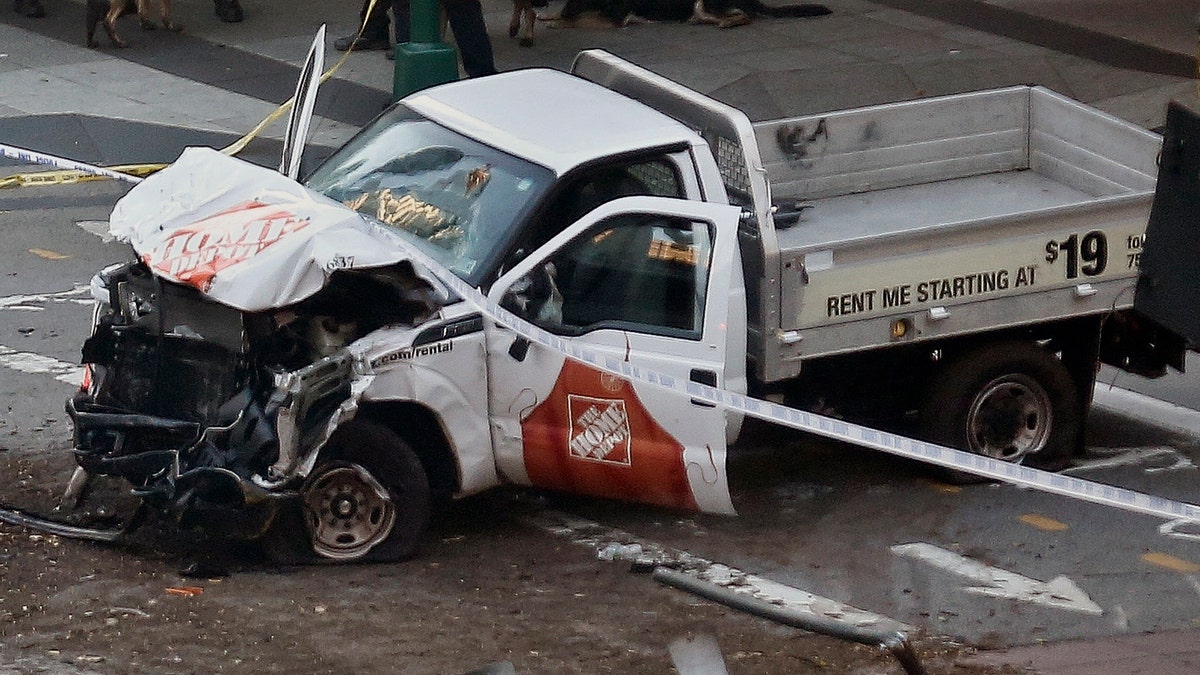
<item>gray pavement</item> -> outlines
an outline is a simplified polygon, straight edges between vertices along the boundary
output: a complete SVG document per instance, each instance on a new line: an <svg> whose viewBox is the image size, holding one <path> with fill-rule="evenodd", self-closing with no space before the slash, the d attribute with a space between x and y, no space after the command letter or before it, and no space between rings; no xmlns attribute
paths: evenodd
<svg viewBox="0 0 1200 675"><path fill-rule="evenodd" d="M816 19L766 19L732 30L677 24L638 25L618 30L551 30L540 24L534 47L521 48L505 34L511 7L504 0L483 0L500 70L534 66L568 69L574 54L582 48L602 47L746 111L755 120L1015 84L1038 83L1151 129L1161 125L1168 100L1196 97L1196 0L827 0L834 14ZM187 144L223 146L254 127L292 93L298 69L319 24L328 24L327 65L344 56L332 49L333 39L355 30L358 2L244 0L245 22L219 23L208 0L174 2L174 13L185 33L142 32L131 18L121 20L121 33L134 46L118 51L101 38L101 49L85 49L83 3L79 0L45 0L49 17L31 20L0 6L0 142L100 164L172 161ZM980 653L980 662L1011 664L1034 672L1107 674L1200 672L1200 630L1024 647ZM320 93L310 155L314 160L343 142L390 101L394 66L380 51L349 55ZM242 155L268 165L276 163L283 122L275 122ZM0 174L28 170L0 160ZM562 5L556 0L543 13L555 14Z"/></svg>

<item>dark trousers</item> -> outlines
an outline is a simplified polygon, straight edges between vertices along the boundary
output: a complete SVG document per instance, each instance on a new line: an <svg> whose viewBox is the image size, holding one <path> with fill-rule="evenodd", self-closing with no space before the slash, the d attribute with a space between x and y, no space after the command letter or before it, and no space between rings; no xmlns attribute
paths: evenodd
<svg viewBox="0 0 1200 675"><path fill-rule="evenodd" d="M445 12L458 49L463 68L469 77L477 77L496 73L492 47L483 16L480 0L442 0L439 4ZM411 24L409 0L377 0L370 17L366 15L369 0L365 0L359 15L366 23L363 34L367 38L386 38L388 34L389 20L387 12L390 7L395 21L395 43L408 43Z"/></svg>

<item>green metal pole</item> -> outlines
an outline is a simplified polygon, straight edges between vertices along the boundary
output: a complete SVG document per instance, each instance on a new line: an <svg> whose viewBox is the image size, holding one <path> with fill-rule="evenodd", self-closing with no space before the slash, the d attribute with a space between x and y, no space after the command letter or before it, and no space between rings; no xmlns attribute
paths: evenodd
<svg viewBox="0 0 1200 675"><path fill-rule="evenodd" d="M393 100L397 100L409 94L434 85L458 80L457 56L454 49L440 41L438 0L410 0L410 41L395 45L395 58Z"/></svg>

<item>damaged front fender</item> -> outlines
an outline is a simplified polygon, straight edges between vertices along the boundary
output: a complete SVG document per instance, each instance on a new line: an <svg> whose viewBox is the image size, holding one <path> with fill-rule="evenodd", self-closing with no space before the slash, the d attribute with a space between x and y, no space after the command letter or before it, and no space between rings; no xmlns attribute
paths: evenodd
<svg viewBox="0 0 1200 675"><path fill-rule="evenodd" d="M455 299L433 276L409 260L410 254L379 224L279 174L202 149L189 149L176 163L138 185L119 201L110 221L113 234L133 245L136 256L131 262L106 267L90 285L97 303L92 334L82 348L89 375L85 387L68 401L77 463L88 473L122 477L143 503L176 516L183 523L255 538L266 531L282 503L298 496L334 434L356 416L359 400L377 377L363 354L367 336L408 335Z"/></svg>

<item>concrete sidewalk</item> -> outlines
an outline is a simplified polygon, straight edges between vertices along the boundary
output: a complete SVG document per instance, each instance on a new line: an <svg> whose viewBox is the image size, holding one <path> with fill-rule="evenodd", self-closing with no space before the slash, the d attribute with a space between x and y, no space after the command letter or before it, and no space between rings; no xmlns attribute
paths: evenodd
<svg viewBox="0 0 1200 675"><path fill-rule="evenodd" d="M542 65L566 70L580 48L602 47L746 111L755 120L1016 84L1038 83L1149 128L1161 125L1169 99L1195 97L1196 2L1179 0L827 0L833 15L816 19L766 19L732 30L677 24L638 25L618 30L551 30L539 24L535 46L523 49L505 34L511 6L502 0L483 0L500 70ZM183 34L139 31L134 19L122 19L120 30L133 47L114 50L102 36L98 51L84 48L84 8L81 0L45 0L49 17L31 20L0 6L0 142L100 164L172 161L187 144L223 146L254 127L292 93L298 70L319 24L328 23L327 65L344 56L331 48L335 38L355 31L359 3L245 0L245 22L219 23L208 0L175 3L175 18L187 28ZM1200 631L1188 630L981 652L980 663L1007 664L1047 674L1200 673ZM310 156L317 158L346 139L390 102L394 68L381 51L350 55L321 91ZM267 165L276 164L283 121L270 125L242 156ZM19 170L0 160L0 174ZM556 0L544 12L554 15L562 5Z"/></svg>
<svg viewBox="0 0 1200 675"><path fill-rule="evenodd" d="M521 48L505 34L510 8L504 0L483 0L501 70L532 66L568 69L574 54L584 47L603 47L746 111L754 120L1014 84L1038 83L1152 129L1161 124L1168 99L1193 94L1192 80L1160 71L1194 71L1194 55L1179 50L1196 41L1194 22L1178 22L1195 4L1178 0L1156 2L1137 19L1139 41L1092 31L1092 46L1081 50L1077 36L1063 34L1062 22L1079 17L1081 4L1098 27L1122 21L1132 3L1121 0L995 1L830 0L834 15L810 20L763 20L735 30L676 24L638 25L619 30L551 30L540 24L535 47ZM87 138L90 118L122 119L238 136L250 129L292 93L297 69L319 24L328 22L327 64L344 56L331 48L334 37L354 32L358 12L350 4L333 14L328 3L306 0L285 3L245 0L246 20L235 25L218 22L208 1L175 3L175 18L186 27L184 34L139 31L133 18L122 19L121 29L132 48L83 48L83 3L79 0L46 0L49 17L32 20L5 9L0 16L0 139L13 135L12 119L51 114L84 115L79 132L36 139L56 146L43 148L85 161L126 162L171 160L181 147L167 134L152 134L156 142L128 148ZM390 101L394 65L380 51L351 55L323 89L313 141L318 146L336 147ZM1121 67L1085 58L1097 45ZM1012 10L1034 5L1046 16L1036 17ZM267 129L266 138L281 136L282 122ZM979 16L989 17L996 30L981 29ZM1157 67L1173 56L1178 62L1170 68ZM912 5L922 15L894 8ZM1037 44L1007 34L1031 35ZM1148 47L1156 58L1141 58ZM557 0L545 12L557 13Z"/></svg>

